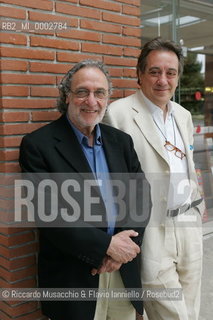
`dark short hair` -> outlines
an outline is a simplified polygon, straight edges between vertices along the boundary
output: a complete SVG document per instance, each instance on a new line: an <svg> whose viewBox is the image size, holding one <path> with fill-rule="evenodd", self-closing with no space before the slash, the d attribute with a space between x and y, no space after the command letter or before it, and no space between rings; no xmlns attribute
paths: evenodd
<svg viewBox="0 0 213 320"><path fill-rule="evenodd" d="M59 97L57 103L58 110L63 114L66 113L68 107L68 103L66 103L66 99L71 90L71 84L73 77L74 74L78 71L83 68L89 67L96 68L100 69L106 77L109 87L109 92L111 95L112 87L112 86L110 78L109 73L105 65L100 61L90 59L86 59L81 61L73 66L66 74L62 80L58 87L59 91Z"/></svg>
<svg viewBox="0 0 213 320"><path fill-rule="evenodd" d="M180 76L183 73L184 59L181 46L174 42L170 40L164 40L160 37L157 37L146 43L143 47L139 56L137 64L137 70L138 84L140 84L140 73L144 73L145 71L146 66L147 62L147 57L151 51L155 50L170 51L174 52L176 55L178 59L179 63L179 67L178 71Z"/></svg>

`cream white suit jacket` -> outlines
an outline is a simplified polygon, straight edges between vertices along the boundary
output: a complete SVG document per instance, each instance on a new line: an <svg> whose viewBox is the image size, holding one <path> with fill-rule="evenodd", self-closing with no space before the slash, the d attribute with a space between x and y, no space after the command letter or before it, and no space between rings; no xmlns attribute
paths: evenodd
<svg viewBox="0 0 213 320"><path fill-rule="evenodd" d="M135 94L116 101L110 104L104 118L103 122L119 129L131 135L134 142L134 146L141 164L142 169L145 173L148 180L151 186L151 194L153 207L149 224L146 229L142 249L142 277L143 281L148 282L154 280L158 273L161 261L161 248L164 244L164 223L166 218L168 193L169 189L169 184L170 168L166 154L151 114L139 90ZM186 156L188 164L188 173L193 191L191 195L191 202L201 198L198 185L193 159L193 126L190 112L185 109L175 102L171 102L174 108L174 117L184 143L185 147ZM203 213L203 202L197 207L201 214Z"/></svg>

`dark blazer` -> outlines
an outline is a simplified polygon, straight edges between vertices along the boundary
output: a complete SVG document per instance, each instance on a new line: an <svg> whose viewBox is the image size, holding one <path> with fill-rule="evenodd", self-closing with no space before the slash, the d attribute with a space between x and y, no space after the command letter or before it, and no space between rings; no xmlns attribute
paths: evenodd
<svg viewBox="0 0 213 320"><path fill-rule="evenodd" d="M91 268L98 268L101 264L111 240L111 236L106 233L106 228L93 226L89 227L72 228L72 223L67 223L67 227L39 228L39 252L38 269L39 287L46 288L98 288L99 275L91 276ZM75 135L65 116L62 116L57 120L25 136L22 141L20 149L20 165L23 172L46 173L91 173L91 170ZM131 137L121 131L105 125L100 124L103 143L105 153L110 172L121 173L125 173L129 172L140 173L141 169L133 144ZM44 314L53 320L92 320L94 317L96 301L42 301L42 310ZM130 288L141 288L139 261L138 257L131 262L121 266L120 271L125 287ZM143 311L142 301L132 301L134 306L141 315ZM140 245L143 237L144 227L137 228L140 235L134 241ZM105 213L105 208L102 200L96 211ZM117 227L115 232L121 231L125 228ZM149 212L143 212L149 217ZM146 224L149 222L147 217Z"/></svg>

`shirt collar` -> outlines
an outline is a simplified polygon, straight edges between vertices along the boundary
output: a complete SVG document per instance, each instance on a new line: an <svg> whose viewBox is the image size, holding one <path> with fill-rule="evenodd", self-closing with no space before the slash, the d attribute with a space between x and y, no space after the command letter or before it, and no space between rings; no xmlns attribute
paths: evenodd
<svg viewBox="0 0 213 320"><path fill-rule="evenodd" d="M140 92L149 110L152 115L156 114L160 115L158 114L163 114L163 111L156 105L150 100L146 97L142 91L141 89ZM174 108L170 100L169 100L167 105L168 109L168 117L172 117L171 116L174 112Z"/></svg>
<svg viewBox="0 0 213 320"><path fill-rule="evenodd" d="M74 124L72 123L67 114L66 117L76 136L80 144L89 145L88 142L88 137L83 134L80 130L76 128ZM101 132L99 124L97 124L94 129L95 132L94 145L102 145L102 139Z"/></svg>

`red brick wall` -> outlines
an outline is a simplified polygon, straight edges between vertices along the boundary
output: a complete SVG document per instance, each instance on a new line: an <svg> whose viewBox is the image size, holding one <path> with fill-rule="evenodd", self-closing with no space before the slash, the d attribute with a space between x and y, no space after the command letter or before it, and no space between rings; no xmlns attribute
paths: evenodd
<svg viewBox="0 0 213 320"><path fill-rule="evenodd" d="M0 220L4 222L0 226L0 287L36 287L36 259L37 245L36 232L32 230L15 228L7 228L6 225L11 218L11 190L8 186L8 180L11 173L20 171L17 160L19 151L19 145L23 135L43 125L59 116L55 107L58 94L57 85L65 72L69 70L74 63L86 58L92 58L102 60L109 68L113 81L114 92L112 98L118 98L130 94L137 86L135 75L135 66L141 44L140 35L140 0L66 0L62 1L40 0L0 0L1 26L0 40L2 44L1 49L1 91L0 134ZM34 302L19 301L15 302L2 301L0 305L0 320L6 320L11 319L26 320L42 319L38 304ZM67 30L61 30L55 22L61 22L64 28L67 24ZM39 22L46 22L46 24L39 25ZM49 30L57 26L57 30Z"/></svg>

